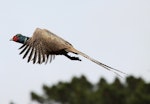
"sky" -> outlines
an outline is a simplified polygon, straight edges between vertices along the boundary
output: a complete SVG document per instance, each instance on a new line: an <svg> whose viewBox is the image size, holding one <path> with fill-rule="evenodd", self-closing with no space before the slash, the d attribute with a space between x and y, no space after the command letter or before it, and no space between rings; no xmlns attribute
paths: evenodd
<svg viewBox="0 0 150 104"><path fill-rule="evenodd" d="M32 90L42 95L42 84L50 85L50 86L59 82L60 81L70 81L73 76L79 77L82 75L86 76L90 82L95 83L99 82L99 78L104 77L108 82L112 82L116 76L114 73L110 72L86 59L81 56L79 56L82 60L82 62L72 61L63 56L56 56L55 60L51 63L39 65L37 64L27 63L27 60L22 60L22 56L18 54L21 52L17 49L22 45L8 40L18 33L31 37L34 31L38 27L47 29L63 38L72 44L77 49L98 60L103 63L118 69L130 75L134 75L136 77L141 77L149 82L150 80L150 19L150 0L71 0L26 0L22 1L18 0L5 0L0 2L0 32L1 36L0 41L1 52L0 56L1 60L0 65L1 66L0 71L0 104L7 104L12 101L18 104L31 104L30 93ZM120 79L122 80L126 78Z"/></svg>

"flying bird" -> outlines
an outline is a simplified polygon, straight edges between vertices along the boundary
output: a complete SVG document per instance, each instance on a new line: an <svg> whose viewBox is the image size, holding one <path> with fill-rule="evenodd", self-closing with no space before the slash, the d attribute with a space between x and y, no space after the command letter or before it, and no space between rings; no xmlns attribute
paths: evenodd
<svg viewBox="0 0 150 104"><path fill-rule="evenodd" d="M17 34L10 40L23 44L19 49L21 49L20 55L21 54L23 54L24 52L23 59L27 57L28 55L28 59L27 62L33 61L33 64L37 63L40 64L44 63L46 64L50 59L50 62L54 59L56 55L63 55L72 60L82 61L79 58L79 57L70 56L68 53L70 52L76 54L78 54L101 66L106 69L113 72L118 75L121 76L117 73L127 74L121 71L104 64L100 62L80 51L79 51L73 47L74 46L67 41L53 33L46 29L44 29L36 28L36 29L33 34L32 37L23 36L22 34Z"/></svg>

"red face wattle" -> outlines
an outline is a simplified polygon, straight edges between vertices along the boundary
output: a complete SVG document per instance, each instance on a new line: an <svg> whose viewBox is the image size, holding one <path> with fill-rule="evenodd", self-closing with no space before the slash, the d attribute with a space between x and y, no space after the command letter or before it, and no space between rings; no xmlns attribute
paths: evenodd
<svg viewBox="0 0 150 104"><path fill-rule="evenodd" d="M19 39L17 36L14 36L13 39L13 41L17 42Z"/></svg>

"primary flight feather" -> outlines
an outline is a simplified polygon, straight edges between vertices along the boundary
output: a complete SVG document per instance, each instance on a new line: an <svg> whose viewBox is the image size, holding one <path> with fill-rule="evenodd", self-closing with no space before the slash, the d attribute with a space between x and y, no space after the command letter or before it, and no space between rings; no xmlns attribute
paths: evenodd
<svg viewBox="0 0 150 104"><path fill-rule="evenodd" d="M23 59L27 57L28 55L28 62L33 61L33 63L39 63L39 64L43 63L47 63L48 61L48 59L50 59L50 63L55 57L55 55L63 55L72 60L76 60L81 61L78 57L73 57L67 54L70 52L76 54L78 54L84 57L101 66L110 71L113 71L115 74L120 75L116 72L119 72L125 74L125 73L119 70L113 68L98 61L90 57L84 53L81 52L76 49L68 42L62 38L47 30L48 29L43 29L37 28L33 34L33 36L31 37L24 36L21 34L16 34L11 40L15 41L16 42L24 44L18 49L22 49L21 50L20 54L23 54L24 52Z"/></svg>

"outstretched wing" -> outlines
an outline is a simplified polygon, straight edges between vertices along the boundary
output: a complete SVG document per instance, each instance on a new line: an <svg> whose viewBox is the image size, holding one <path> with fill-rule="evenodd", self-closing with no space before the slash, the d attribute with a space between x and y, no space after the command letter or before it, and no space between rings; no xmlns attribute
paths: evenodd
<svg viewBox="0 0 150 104"><path fill-rule="evenodd" d="M51 39L50 36L44 33L42 29L37 28L34 33L32 37L31 38L27 40L27 42L22 45L19 49L21 49L20 55L21 54L23 54L24 52L23 59L27 57L28 55L28 62L33 61L33 63L38 63L40 64L44 62L47 63L50 58L50 62L55 58L55 54L53 54L53 49L51 49L46 45L50 43L48 42L52 40Z"/></svg>

